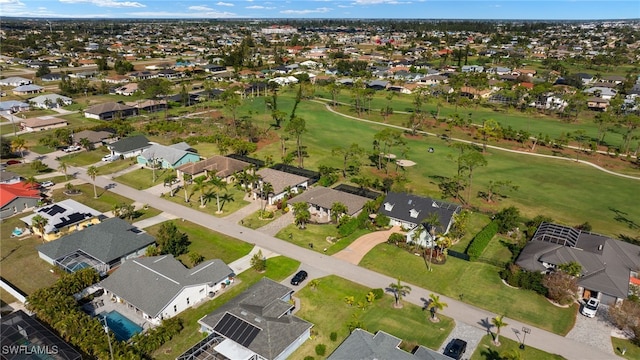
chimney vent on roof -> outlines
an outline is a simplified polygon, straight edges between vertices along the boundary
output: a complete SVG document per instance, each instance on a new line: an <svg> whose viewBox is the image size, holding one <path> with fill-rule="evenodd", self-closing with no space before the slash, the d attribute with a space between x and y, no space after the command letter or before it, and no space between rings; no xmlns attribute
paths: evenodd
<svg viewBox="0 0 640 360"><path fill-rule="evenodd" d="M601 251L603 250L603 246L601 243L598 247L598 250Z"/></svg>

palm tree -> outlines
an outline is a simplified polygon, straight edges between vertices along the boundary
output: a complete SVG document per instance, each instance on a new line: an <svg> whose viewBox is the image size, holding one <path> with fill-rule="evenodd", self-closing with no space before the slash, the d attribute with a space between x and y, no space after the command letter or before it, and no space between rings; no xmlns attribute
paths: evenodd
<svg viewBox="0 0 640 360"><path fill-rule="evenodd" d="M204 200L204 195L206 191L206 189L208 185L206 182L206 178L203 174L203 176L195 177L197 178L193 179L194 184L193 191L199 191L200 193L200 207L203 208L205 207Z"/></svg>
<svg viewBox="0 0 640 360"><path fill-rule="evenodd" d="M273 185L269 182L263 182L261 188L261 192L260 197L261 201L263 204L263 213L266 208L266 204L264 200L269 198L269 195L273 193L274 191Z"/></svg>
<svg viewBox="0 0 640 360"><path fill-rule="evenodd" d="M331 214L331 219L337 224L339 219L343 214L347 213L348 209L347 206L340 202L334 202L332 205L330 210Z"/></svg>
<svg viewBox="0 0 640 360"><path fill-rule="evenodd" d="M97 167L94 166L90 166L87 170L87 175L92 179L94 192L94 198L98 198L95 181L98 171Z"/></svg>
<svg viewBox="0 0 640 360"><path fill-rule="evenodd" d="M19 137L14 137L11 142L11 148L13 152L18 152L20 153L20 157L23 158L24 156L23 151L27 149L26 145L26 141L24 138L17 136Z"/></svg>
<svg viewBox="0 0 640 360"><path fill-rule="evenodd" d="M183 183L185 198L185 202L189 202L188 194L188 190L187 188L192 179L192 175L184 173L183 174Z"/></svg>
<svg viewBox="0 0 640 360"><path fill-rule="evenodd" d="M220 214L222 212L220 204L220 193L223 189L224 190L226 191L227 185L227 183L215 175L209 179L208 184L209 184L214 187L216 191L216 195L217 209L216 213Z"/></svg>
<svg viewBox="0 0 640 360"><path fill-rule="evenodd" d="M317 290L317 288L320 282L319 279L314 279L309 282L309 286L310 286L312 290Z"/></svg>
<svg viewBox="0 0 640 360"><path fill-rule="evenodd" d="M301 230L306 228L306 224L310 219L311 215L308 206L307 202L300 202L293 205L293 209L295 217L295 222Z"/></svg>
<svg viewBox="0 0 640 360"><path fill-rule="evenodd" d="M431 293L430 296L430 301L428 307L431 311L431 318L430 318L432 322L439 322L439 319L437 317L437 311L443 309L449 305L440 300L440 296L433 293Z"/></svg>
<svg viewBox="0 0 640 360"><path fill-rule="evenodd" d="M176 182L177 178L177 175L172 173L172 174L167 175L164 180L164 186L166 186L170 187L170 196L172 197L174 196L174 192L173 183Z"/></svg>
<svg viewBox="0 0 640 360"><path fill-rule="evenodd" d="M43 243L45 242L44 238L44 234L45 228L48 223L48 220L40 215L35 215L31 220L31 227L37 229L39 233L41 238L43 239Z"/></svg>
<svg viewBox="0 0 640 360"><path fill-rule="evenodd" d="M60 161L57 170L61 171L63 172L65 177L65 181L69 180L68 179L68 172L67 174L68 168L68 164L64 161Z"/></svg>
<svg viewBox="0 0 640 360"><path fill-rule="evenodd" d="M503 321L503 315L497 315L496 317L492 318L492 323L496 328L496 335L494 341L495 346L500 346L499 337L500 333L500 329L508 325L507 323Z"/></svg>
<svg viewBox="0 0 640 360"><path fill-rule="evenodd" d="M403 297L407 295L411 292L411 288L409 286L401 284L400 280L398 279L397 278L397 283L391 283L389 286L389 291L393 293L395 298L395 302L394 307L397 308L402 308L402 304L401 301Z"/></svg>

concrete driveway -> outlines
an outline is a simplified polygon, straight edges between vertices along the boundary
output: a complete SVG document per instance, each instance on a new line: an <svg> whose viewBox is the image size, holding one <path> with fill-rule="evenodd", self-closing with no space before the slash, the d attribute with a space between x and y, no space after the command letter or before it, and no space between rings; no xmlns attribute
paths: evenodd
<svg viewBox="0 0 640 360"><path fill-rule="evenodd" d="M400 227L395 227L384 231L378 231L364 235L357 239L347 247L339 252L333 255L334 258L340 259L348 262L352 264L357 265L367 253L377 245L386 242L390 235L395 232L401 232Z"/></svg>

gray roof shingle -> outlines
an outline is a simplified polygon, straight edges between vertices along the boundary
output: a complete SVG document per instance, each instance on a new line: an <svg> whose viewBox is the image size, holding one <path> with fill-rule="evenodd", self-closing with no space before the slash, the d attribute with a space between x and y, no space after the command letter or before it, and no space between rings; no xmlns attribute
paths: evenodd
<svg viewBox="0 0 640 360"><path fill-rule="evenodd" d="M444 232L448 227L453 215L460 210L460 206L456 204L448 203L442 201L410 194L402 193L389 192L385 198L378 212L391 218L418 225L433 213L437 213L440 223L439 231Z"/></svg>
<svg viewBox="0 0 640 360"><path fill-rule="evenodd" d="M233 270L221 260L217 259L206 261L189 270L171 255L159 256L135 259L124 262L117 271L101 282L101 286L117 295L154 318L186 287L209 283L219 283L233 274Z"/></svg>
<svg viewBox="0 0 640 360"><path fill-rule="evenodd" d="M126 153L137 150L146 148L151 146L148 139L143 135L133 136L124 138L109 145L112 150L119 153Z"/></svg>
<svg viewBox="0 0 640 360"><path fill-rule="evenodd" d="M363 207L370 199L365 197L347 193L333 189L320 186L317 186L309 189L303 193L287 201L292 204L300 202L306 202L313 205L317 205L326 209L331 209L332 205L337 202L344 204L348 209L347 214L351 216L360 211Z"/></svg>

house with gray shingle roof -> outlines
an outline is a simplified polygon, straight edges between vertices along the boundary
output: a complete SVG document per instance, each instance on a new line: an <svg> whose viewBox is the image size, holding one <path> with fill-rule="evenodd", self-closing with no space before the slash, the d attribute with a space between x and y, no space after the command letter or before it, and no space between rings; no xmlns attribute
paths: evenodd
<svg viewBox="0 0 640 360"><path fill-rule="evenodd" d="M109 102L91 106L85 110L84 115L87 118L102 120L112 120L116 118L123 119L127 117L137 115L137 109L128 105L123 104L115 102Z"/></svg>
<svg viewBox="0 0 640 360"><path fill-rule="evenodd" d="M554 270L560 265L572 262L578 262L582 268L582 273L577 279L581 294L586 299L593 297L598 298L603 303L608 305L619 303L629 295L631 282L640 284L638 277L640 269L640 246L609 238L605 236L551 223L543 223L539 227L533 237L523 249L516 260L516 264L526 270L545 272Z"/></svg>
<svg viewBox="0 0 640 360"><path fill-rule="evenodd" d="M237 359L254 359L283 360L287 358L309 338L312 324L291 314L295 306L290 302L293 293L292 289L268 278L264 278L248 289L213 312L200 319L201 331L207 333L207 337L185 353L200 353L205 352L219 354L220 358ZM178 359L184 359L181 355Z"/></svg>
<svg viewBox="0 0 640 360"><path fill-rule="evenodd" d="M27 84L29 85L23 85L16 87L12 89L13 94L18 95L26 95L40 93L44 90L44 88L40 86L32 84Z"/></svg>
<svg viewBox="0 0 640 360"><path fill-rule="evenodd" d="M0 102L0 113L9 114L18 113L16 112L24 111L28 111L30 107L31 106L27 103L21 101L13 100L7 100L9 101L4 101Z"/></svg>
<svg viewBox="0 0 640 360"><path fill-rule="evenodd" d="M187 143L183 142L168 146L157 144L153 144L142 152L137 158L138 163L144 166L149 166L154 162L164 169L174 169L184 164L192 162L196 162L200 160L199 154L189 150L192 148Z"/></svg>
<svg viewBox="0 0 640 360"><path fill-rule="evenodd" d="M12 86L16 87L18 86L32 84L32 80L20 77L7 77L9 78L0 79L0 85L5 86Z"/></svg>
<svg viewBox="0 0 640 360"><path fill-rule="evenodd" d="M319 221L327 222L331 220L331 208L335 202L344 204L347 208L346 214L350 216L357 216L363 208L364 204L371 200L371 199L357 195L348 193L333 189L320 186L316 186L309 189L303 193L289 200L287 204L291 206L299 202L305 202L309 204L311 214L315 216Z"/></svg>
<svg viewBox="0 0 640 360"><path fill-rule="evenodd" d="M426 247L430 247L434 244L431 226L424 222L432 216L437 216L439 224L433 229L436 234L446 234L449 230L453 222L455 214L459 213L461 209L460 205L406 193L402 193L388 192L378 213L389 217L391 226L400 226L408 230L406 237L409 243L415 241L421 246ZM420 235L418 239L414 239L414 234L421 226L429 231L421 231Z"/></svg>
<svg viewBox="0 0 640 360"><path fill-rule="evenodd" d="M114 273L99 283L107 295L119 302L123 302L137 311L143 312L143 318L158 326L164 319L170 318L195 305L212 298L215 294L233 281L234 271L221 260L217 259L205 261L190 269L186 267L171 255L158 256L133 259L125 261Z"/></svg>
<svg viewBox="0 0 640 360"><path fill-rule="evenodd" d="M57 108L62 106L71 105L73 101L71 98L64 96L56 94L45 94L47 95L42 95L29 99L29 102L35 107L44 109Z"/></svg>
<svg viewBox="0 0 640 360"><path fill-rule="evenodd" d="M207 177L214 175L228 182L230 182L233 175L250 167L250 163L228 157L219 155L215 155L211 157L197 162L192 162L176 167L178 179L182 179L184 174L188 174L193 178L203 175Z"/></svg>
<svg viewBox="0 0 640 360"><path fill-rule="evenodd" d="M121 139L108 145L108 148L111 152L111 156L121 156L125 158L128 158L140 155L144 150L148 148L152 145L146 137L142 135L138 135Z"/></svg>
<svg viewBox="0 0 640 360"><path fill-rule="evenodd" d="M402 340L381 330L376 332L375 335L365 330L357 328L353 331L326 360L377 360L382 359L405 360L451 360L451 358L445 355L420 345L411 353L405 351L400 348Z"/></svg>
<svg viewBox="0 0 640 360"><path fill-rule="evenodd" d="M75 232L39 246L38 251L40 257L52 265L58 266L67 271L73 272L89 266L94 267L103 277L111 269L118 266L127 259L143 256L148 246L155 243L154 238L125 221L119 218L110 218L98 224L93 225L81 231Z"/></svg>
<svg viewBox="0 0 640 360"><path fill-rule="evenodd" d="M263 183L270 183L273 187L273 193L269 194L264 194L268 199L268 203L271 205L277 202L287 196L287 192L295 193L299 193L308 188L309 184L309 178L269 168L263 168L256 172L260 179L257 184L257 188L253 192L253 197L255 201L260 195Z"/></svg>

